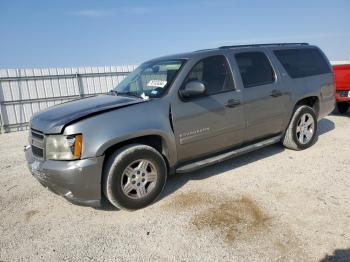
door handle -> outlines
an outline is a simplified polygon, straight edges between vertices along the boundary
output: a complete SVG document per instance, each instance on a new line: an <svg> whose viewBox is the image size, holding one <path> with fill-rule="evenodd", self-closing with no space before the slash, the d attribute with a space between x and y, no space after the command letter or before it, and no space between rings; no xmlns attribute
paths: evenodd
<svg viewBox="0 0 350 262"><path fill-rule="evenodd" d="M237 106L241 104L241 101L239 100L234 99L230 99L226 102L225 107L232 108Z"/></svg>
<svg viewBox="0 0 350 262"><path fill-rule="evenodd" d="M282 92L277 90L273 90L270 95L270 96L275 97L277 97L282 96Z"/></svg>

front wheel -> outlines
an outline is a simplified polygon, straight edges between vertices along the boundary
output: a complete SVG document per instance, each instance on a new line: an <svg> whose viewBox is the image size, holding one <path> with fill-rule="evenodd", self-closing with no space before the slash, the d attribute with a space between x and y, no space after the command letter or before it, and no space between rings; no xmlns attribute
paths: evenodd
<svg viewBox="0 0 350 262"><path fill-rule="evenodd" d="M121 209L134 210L142 208L152 203L160 194L166 182L167 174L166 164L161 154L156 150L150 146L138 144L133 144L121 148L113 153L106 161L103 172L103 191L107 199L115 206Z"/></svg>
<svg viewBox="0 0 350 262"><path fill-rule="evenodd" d="M284 136L282 140L283 145L289 149L298 150L302 150L307 148L311 146L315 142L317 129L317 118L315 113L313 109L308 106L303 105L298 107L295 111L287 129Z"/></svg>

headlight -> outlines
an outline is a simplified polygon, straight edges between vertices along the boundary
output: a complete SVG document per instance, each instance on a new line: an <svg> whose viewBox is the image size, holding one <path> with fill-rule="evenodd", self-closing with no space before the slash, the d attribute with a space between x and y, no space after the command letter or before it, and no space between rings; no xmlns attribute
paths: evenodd
<svg viewBox="0 0 350 262"><path fill-rule="evenodd" d="M82 135L70 135L66 136L62 135L51 135L47 136L46 143L46 158L52 160L73 160L81 158L82 144Z"/></svg>

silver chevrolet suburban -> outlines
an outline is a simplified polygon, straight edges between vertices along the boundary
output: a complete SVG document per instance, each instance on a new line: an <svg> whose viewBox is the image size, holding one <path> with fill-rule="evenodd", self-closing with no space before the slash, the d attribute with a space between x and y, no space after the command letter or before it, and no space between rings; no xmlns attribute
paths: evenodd
<svg viewBox="0 0 350 262"><path fill-rule="evenodd" d="M41 184L74 203L96 207L105 198L117 208L133 210L145 207L151 203L160 195L169 174L189 172L280 141L288 148L296 150L306 149L315 142L318 120L331 112L335 106L333 75L329 61L318 47L303 43L228 46L163 57L143 63L107 94L82 99L54 106L33 116L30 122L29 145L24 148L30 172Z"/></svg>

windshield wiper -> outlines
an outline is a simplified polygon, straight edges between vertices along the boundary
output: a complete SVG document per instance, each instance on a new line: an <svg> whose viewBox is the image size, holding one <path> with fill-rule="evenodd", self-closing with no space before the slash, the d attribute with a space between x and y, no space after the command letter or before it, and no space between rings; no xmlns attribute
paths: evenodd
<svg viewBox="0 0 350 262"><path fill-rule="evenodd" d="M122 92L112 91L115 92L116 95L121 95L130 96L134 97L141 98L140 95L139 95L136 93L128 91L129 92Z"/></svg>
<svg viewBox="0 0 350 262"><path fill-rule="evenodd" d="M112 90L109 91L105 94L110 95L118 95L118 92L112 89Z"/></svg>

